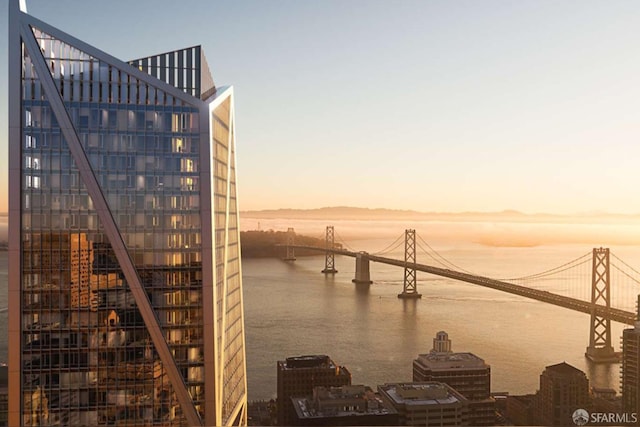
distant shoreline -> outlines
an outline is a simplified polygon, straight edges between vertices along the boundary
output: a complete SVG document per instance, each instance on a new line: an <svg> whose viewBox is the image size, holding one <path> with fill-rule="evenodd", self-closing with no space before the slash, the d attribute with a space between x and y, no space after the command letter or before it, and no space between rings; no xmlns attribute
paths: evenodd
<svg viewBox="0 0 640 427"><path fill-rule="evenodd" d="M319 220L409 220L465 222L482 222L486 221L497 222L568 223L601 223L640 222L640 214L624 214L600 212L565 214L538 213L530 214L512 210L507 210L491 212L424 212L409 210L375 209L348 207L327 207L315 209L288 209L248 210L240 212L241 217L255 219L286 219Z"/></svg>
<svg viewBox="0 0 640 427"><path fill-rule="evenodd" d="M286 232L266 231L243 231L241 234L241 250L243 258L271 258L284 257L286 250L284 246L277 246L286 244L288 235ZM296 243L312 246L320 246L324 245L324 240L314 238L301 235L296 235ZM316 255L318 252L298 249L296 252L296 256ZM8 252L8 242L0 242L0 252Z"/></svg>
<svg viewBox="0 0 640 427"><path fill-rule="evenodd" d="M241 240L241 252L242 258L284 258L286 255L286 245L288 236L287 232L268 230L270 231L262 231L255 230L251 231L242 231L240 236ZM324 240L297 234L295 237L296 244L321 247L325 244ZM306 256L317 255L318 251L296 249L296 256Z"/></svg>

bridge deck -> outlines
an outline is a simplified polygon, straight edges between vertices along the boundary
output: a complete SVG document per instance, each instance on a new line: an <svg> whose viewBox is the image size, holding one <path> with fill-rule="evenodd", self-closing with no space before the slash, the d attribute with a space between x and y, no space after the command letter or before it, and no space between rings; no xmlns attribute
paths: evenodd
<svg viewBox="0 0 640 427"><path fill-rule="evenodd" d="M636 322L636 313L600 305L581 300L544 291L529 288L515 284L484 277L422 264L406 263L402 260L367 254L365 255L370 261L403 267L415 268L416 270L486 287L540 301L588 314L595 310L596 315L622 323L632 325ZM329 251L339 255L356 257L359 252L355 252L342 249L334 249ZM295 248L301 248L325 252L327 249L311 246L291 245Z"/></svg>

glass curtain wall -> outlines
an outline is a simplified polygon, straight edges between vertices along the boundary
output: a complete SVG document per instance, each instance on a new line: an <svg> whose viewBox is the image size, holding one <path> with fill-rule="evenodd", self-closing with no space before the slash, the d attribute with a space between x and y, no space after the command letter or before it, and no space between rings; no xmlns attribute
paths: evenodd
<svg viewBox="0 0 640 427"><path fill-rule="evenodd" d="M174 392L95 209L32 62L31 55L43 56L134 264L182 378L199 412L203 416L203 319L199 174L200 110L129 74L127 70L96 58L37 29L33 30L42 52L27 52L23 46L22 246L23 250L22 295L23 424L28 425L71 425L146 424L180 425L186 423ZM228 257L236 260L227 271L232 298L226 305L242 323L242 316L236 309L240 297L238 247L235 231L231 236ZM227 345L237 348L238 323L230 322Z"/></svg>

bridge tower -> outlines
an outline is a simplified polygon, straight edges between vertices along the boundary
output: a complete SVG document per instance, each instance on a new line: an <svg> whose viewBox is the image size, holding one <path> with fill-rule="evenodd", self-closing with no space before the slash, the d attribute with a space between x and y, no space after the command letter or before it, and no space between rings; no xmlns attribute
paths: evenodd
<svg viewBox="0 0 640 427"><path fill-rule="evenodd" d="M405 232L405 255L404 259L405 263L404 274L403 293L398 294L398 298L407 298L414 299L421 298L421 294L417 293L416 270L415 266L416 262L416 250L415 229L407 229Z"/></svg>
<svg viewBox="0 0 640 427"><path fill-rule="evenodd" d="M295 245L295 233L294 228L289 227L287 231L287 235L286 254L284 261L295 261L296 259L295 254L295 250L293 246Z"/></svg>
<svg viewBox="0 0 640 427"><path fill-rule="evenodd" d="M362 251L356 254L355 273L355 277L351 282L358 284L371 284L373 283L370 278L369 257L367 252Z"/></svg>
<svg viewBox="0 0 640 427"><path fill-rule="evenodd" d="M612 347L611 334L611 321L597 314L595 310L597 304L610 308L610 259L609 248L593 248L592 269L591 310L590 339L590 343L586 350L585 356L593 362L600 363L616 362L620 359Z"/></svg>
<svg viewBox="0 0 640 427"><path fill-rule="evenodd" d="M335 261L334 254L332 251L334 248L334 226L326 226L325 250L326 248L325 257L325 267L322 271L322 273L329 274L337 273L337 270L335 268Z"/></svg>

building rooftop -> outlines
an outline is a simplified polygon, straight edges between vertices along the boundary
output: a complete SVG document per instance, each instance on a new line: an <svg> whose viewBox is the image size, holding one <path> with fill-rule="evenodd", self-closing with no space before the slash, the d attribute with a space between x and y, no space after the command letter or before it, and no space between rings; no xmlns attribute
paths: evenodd
<svg viewBox="0 0 640 427"><path fill-rule="evenodd" d="M381 402L379 407L375 409L368 409L365 411L359 411L355 410L349 411L340 411L324 412L318 411L314 408L312 403L307 398L301 397L298 398L294 397L291 399L299 419L338 417L351 416L360 416L383 415L398 414L393 408L384 407Z"/></svg>
<svg viewBox="0 0 640 427"><path fill-rule="evenodd" d="M378 387L380 391L384 393L397 404L412 405L432 405L449 404L466 401L466 398L449 386L443 383L435 382L424 382L422 383L408 383L386 384Z"/></svg>
<svg viewBox="0 0 640 427"><path fill-rule="evenodd" d="M564 362L558 364L545 367L545 372L557 375L567 376L580 375L584 376L585 374L584 372Z"/></svg>
<svg viewBox="0 0 640 427"><path fill-rule="evenodd" d="M166 52L143 58L140 58L128 61L129 64L185 92L197 98L206 99L214 93L216 89L207 61L201 46L198 45L174 51Z"/></svg>
<svg viewBox="0 0 640 427"><path fill-rule="evenodd" d="M316 368L335 368L336 366L329 356L325 355L302 355L304 356L289 357L284 361L280 361L279 364L281 364L284 369L293 369Z"/></svg>
<svg viewBox="0 0 640 427"><path fill-rule="evenodd" d="M313 397L291 397L292 404L297 414L300 419L354 416L389 415L398 413L391 406L385 406L385 402L369 388L362 385L350 385L339 387L315 387Z"/></svg>
<svg viewBox="0 0 640 427"><path fill-rule="evenodd" d="M424 366L433 370L471 369L484 369L489 367L483 359L471 353L445 353L434 352L427 354L420 354L416 360L416 361Z"/></svg>

